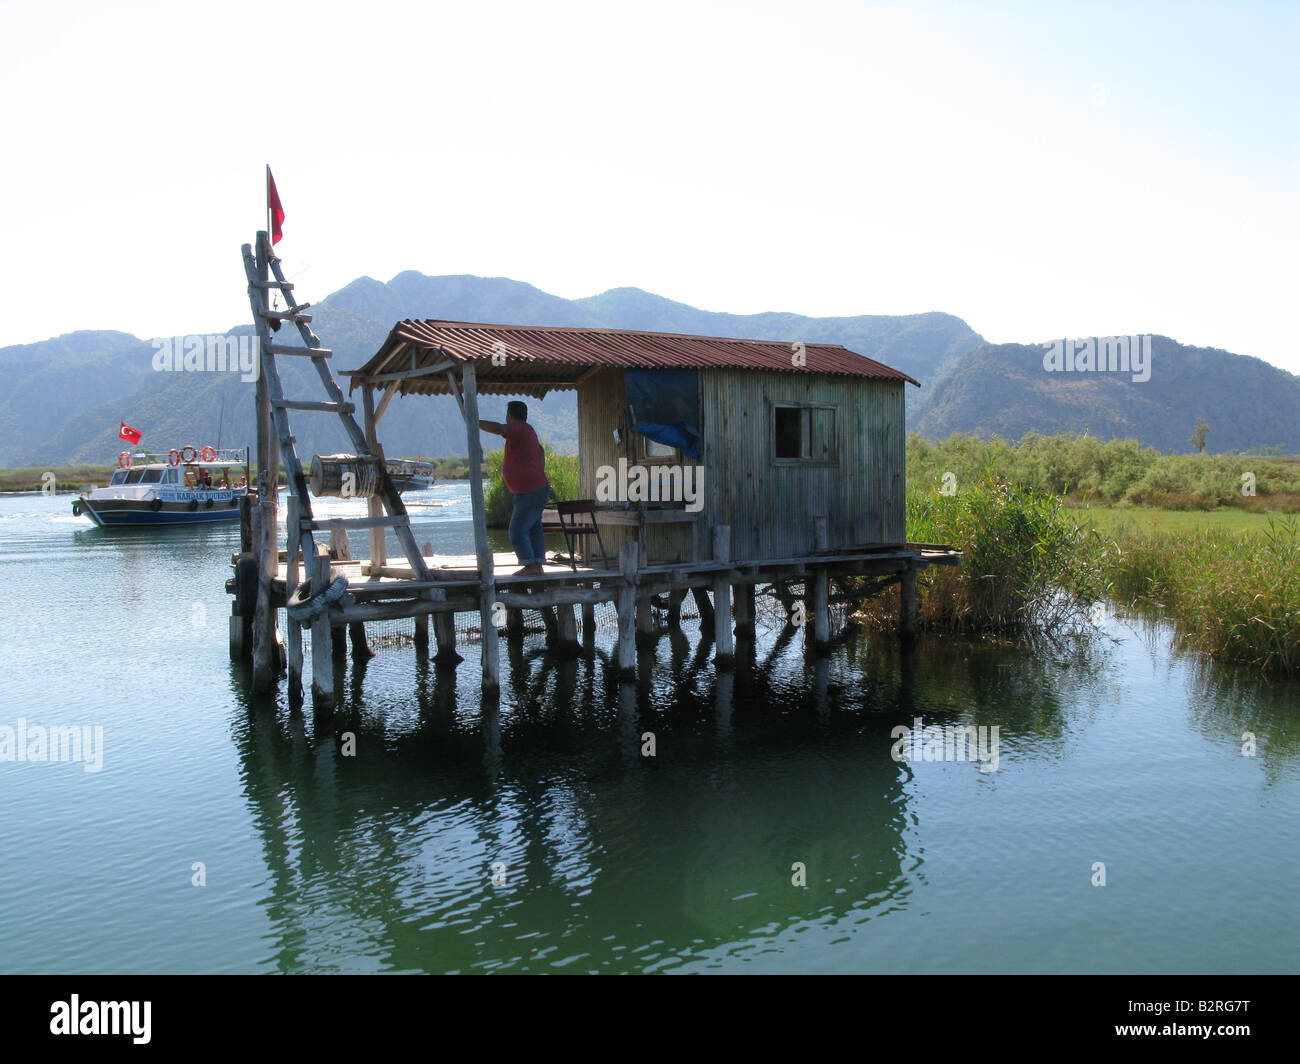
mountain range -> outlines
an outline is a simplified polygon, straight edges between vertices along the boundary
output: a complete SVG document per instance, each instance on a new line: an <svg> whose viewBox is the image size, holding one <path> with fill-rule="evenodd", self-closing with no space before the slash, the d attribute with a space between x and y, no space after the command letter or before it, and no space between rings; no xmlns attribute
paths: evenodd
<svg viewBox="0 0 1300 1064"><path fill-rule="evenodd" d="M988 344L961 319L944 313L810 317L789 313L737 315L699 309L631 287L570 301L515 280L462 275L430 276L407 270L385 284L365 276L312 305L313 328L333 353L335 370L358 367L376 351L395 322L405 318L439 318L512 324L617 328L763 339L836 343L906 372L923 385L908 389L908 428L936 438L960 431L1015 438L1027 431L1073 431L1133 437L1164 450L1185 451L1197 416L1209 421L1211 450L1269 445L1300 453L1300 379L1257 359L1155 337L1152 378L1142 383L1117 374L1044 373L1042 345ZM110 462L123 445L116 435L119 420L144 431L143 445L162 450L187 443L242 447L254 441L253 385L236 373L154 372L155 344L121 332L81 331L37 343L0 348L0 370L7 385L0 397L0 464L30 466ZM451 397L394 398L381 425L381 437L390 456L465 454L464 425ZM572 453L577 447L576 392L561 392L530 402L530 420L554 450ZM293 418L301 455L349 450L337 417L300 413ZM318 379L303 359L279 359L286 396L323 399ZM480 404L484 418L503 420L506 397L484 396ZM233 327L227 335L252 335L252 324Z"/></svg>

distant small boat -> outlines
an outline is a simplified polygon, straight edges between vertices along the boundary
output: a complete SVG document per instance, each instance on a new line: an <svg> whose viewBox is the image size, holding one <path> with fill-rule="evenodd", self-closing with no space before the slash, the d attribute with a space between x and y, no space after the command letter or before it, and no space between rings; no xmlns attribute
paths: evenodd
<svg viewBox="0 0 1300 1064"><path fill-rule="evenodd" d="M118 466L107 486L84 490L71 506L74 516L88 516L99 527L120 527L204 524L239 521L240 500L247 494L250 474L248 451L188 446L170 451L165 461L152 452L120 452Z"/></svg>
<svg viewBox="0 0 1300 1064"><path fill-rule="evenodd" d="M425 490L433 485L433 463L421 460L399 459L389 459L386 463L388 475L400 494L410 490Z"/></svg>

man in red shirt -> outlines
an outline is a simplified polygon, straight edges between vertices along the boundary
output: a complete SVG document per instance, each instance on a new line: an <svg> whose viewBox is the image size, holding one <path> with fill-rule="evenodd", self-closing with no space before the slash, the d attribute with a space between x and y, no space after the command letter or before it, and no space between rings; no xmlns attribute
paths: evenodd
<svg viewBox="0 0 1300 1064"><path fill-rule="evenodd" d="M505 437L505 451L502 468L504 482L514 499L513 511L509 527L509 537L523 567L514 575L540 575L544 571L545 549L542 527L542 512L549 495L550 488L545 473L542 447L534 429L527 424L527 405L520 401L511 401L507 407L507 420L505 424L480 420L479 429Z"/></svg>

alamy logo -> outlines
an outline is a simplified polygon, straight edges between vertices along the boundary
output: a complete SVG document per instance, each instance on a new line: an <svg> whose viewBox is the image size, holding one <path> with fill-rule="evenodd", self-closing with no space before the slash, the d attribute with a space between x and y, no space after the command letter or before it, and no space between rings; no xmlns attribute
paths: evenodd
<svg viewBox="0 0 1300 1064"><path fill-rule="evenodd" d="M600 502L684 502L686 512L698 513L703 507L703 486L704 470L701 466L656 464L652 466L635 465L629 469L627 458L620 458L618 466L602 465L596 469L595 499Z"/></svg>
<svg viewBox="0 0 1300 1064"><path fill-rule="evenodd" d="M938 725L923 726L922 718L916 717L911 728L905 725L894 726L890 734L896 741L891 748L891 758L895 761L958 761L979 762L981 773L996 772L999 761L999 726L949 725L945 727Z"/></svg>
<svg viewBox="0 0 1300 1064"><path fill-rule="evenodd" d="M1044 344L1043 369L1048 372L1108 372L1131 373L1133 382L1139 383L1148 381L1151 375L1152 353L1152 336L1117 336L1097 338L1093 337L1075 340L1061 339Z"/></svg>
<svg viewBox="0 0 1300 1064"><path fill-rule="evenodd" d="M94 773L103 769L104 731L103 726L51 725L29 724L26 717L18 718L17 727L0 724L0 762L82 762L84 771Z"/></svg>
<svg viewBox="0 0 1300 1064"><path fill-rule="evenodd" d="M151 365L155 372L238 372L244 382L256 381L260 368L260 342L258 336L213 334L169 337L151 340L155 350Z"/></svg>
<svg viewBox="0 0 1300 1064"><path fill-rule="evenodd" d="M134 1044L148 1044L151 1039L151 1002L117 1001L81 1001L78 995L72 994L69 1001L56 1001L51 1004L50 1032L54 1035L131 1035Z"/></svg>

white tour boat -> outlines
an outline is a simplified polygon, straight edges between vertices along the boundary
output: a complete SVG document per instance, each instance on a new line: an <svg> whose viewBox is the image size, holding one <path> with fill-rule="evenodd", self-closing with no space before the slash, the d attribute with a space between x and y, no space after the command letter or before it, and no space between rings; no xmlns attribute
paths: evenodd
<svg viewBox="0 0 1300 1064"><path fill-rule="evenodd" d="M240 500L247 494L250 475L248 450L188 446L170 451L165 460L151 452L120 452L118 466L108 485L82 492L72 505L73 515L88 516L99 527L113 527L204 524L239 520Z"/></svg>

